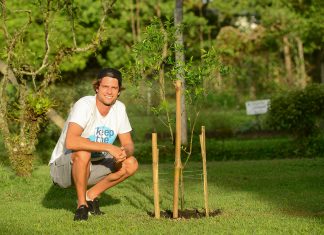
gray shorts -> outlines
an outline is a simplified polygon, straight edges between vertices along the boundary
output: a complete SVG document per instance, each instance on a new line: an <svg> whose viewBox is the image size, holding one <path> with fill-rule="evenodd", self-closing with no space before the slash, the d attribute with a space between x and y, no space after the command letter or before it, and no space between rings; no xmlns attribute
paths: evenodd
<svg viewBox="0 0 324 235"><path fill-rule="evenodd" d="M72 172L72 165L73 163L71 159L71 153L58 157L50 166L50 174L54 184L56 184L63 188L67 188L73 185ZM109 153L104 159L92 162L90 166L90 174L88 180L88 185L94 185L110 173L115 172L115 162L112 156Z"/></svg>

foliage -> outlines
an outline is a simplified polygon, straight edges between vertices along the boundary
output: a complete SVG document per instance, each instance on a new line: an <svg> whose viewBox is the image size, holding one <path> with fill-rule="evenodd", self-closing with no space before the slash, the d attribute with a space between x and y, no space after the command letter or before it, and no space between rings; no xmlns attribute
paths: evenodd
<svg viewBox="0 0 324 235"><path fill-rule="evenodd" d="M211 89L224 92L234 92L239 103L243 104L246 99L268 98L273 91L286 86L285 71L282 54L282 37L287 35L291 43L292 58L294 65L295 81L294 85L298 86L298 67L300 62L297 58L298 52L295 38L301 38L305 51L305 56L310 55L315 50L321 50L322 40L319 36L322 31L318 16L322 9L317 1L313 3L304 2L273 0L262 2L254 0L236 1L232 0L227 2L211 1L206 5L198 1L184 1L184 24L183 28L184 38L184 49L186 61L195 64L200 63L203 52L213 47L217 47L221 61L231 69L231 73L222 76L215 73L213 81L206 89ZM116 4L118 7L114 13L117 16L110 20L110 30L115 33L109 35L109 47L102 48L102 53L98 54L100 64L122 67L131 59L132 45L142 40L145 36L145 31L155 16L164 24L172 18L173 1L148 1L144 0L137 4L121 1ZM248 26L242 28L238 22L246 17ZM313 67L306 63L306 70L310 71ZM316 23L319 31L315 32L312 29ZM224 33L228 28L233 28L230 32ZM315 15L311 13L318 9Z"/></svg>
<svg viewBox="0 0 324 235"><path fill-rule="evenodd" d="M266 1L251 0L237 1L232 0L224 2L218 1L213 1L207 6L211 10L217 11L217 15L222 25L217 35L216 42L223 50L222 59L226 61L225 63L230 65L232 69L232 73L227 77L222 78L224 82L221 90L233 89L237 90L237 94L241 102L246 99L267 98L273 91L277 91L283 87L296 87L300 86L300 80L305 78L301 77L300 66L305 62L306 71L313 71L314 67L309 64L314 62L314 51L321 55L323 50L323 37L317 37L324 32L319 17L323 10L323 2L319 1L272 0ZM294 78L290 85L285 81L286 73L285 63L283 63L283 37L287 37L289 42L290 55L292 63L292 71ZM320 74L315 77L313 73L308 72L308 76L313 75L312 79L319 81ZM297 44L298 39L301 39L304 52ZM298 58L302 53L305 57L305 60ZM322 57L318 56L318 64ZM305 80L309 82L309 77Z"/></svg>
<svg viewBox="0 0 324 235"><path fill-rule="evenodd" d="M51 101L49 97L39 97L32 95L34 94L30 94L27 96L27 100L29 107L30 105L30 112L32 112L35 114L32 116L45 116L47 112L52 106Z"/></svg>
<svg viewBox="0 0 324 235"><path fill-rule="evenodd" d="M3 75L0 81L0 129L10 162L17 175L24 176L30 176L33 169L33 158L41 126L46 120L46 114L54 106L48 94L48 87L60 77L60 72L66 70L72 71L79 68L84 68L88 55L94 52L103 39L104 26L105 20L114 1L105 1L88 4L92 1L42 1L34 0L22 5L17 1L3 1L1 3L1 16L2 30L0 36L0 69Z"/></svg>
<svg viewBox="0 0 324 235"><path fill-rule="evenodd" d="M121 68L125 66L131 59L132 45L141 40L143 35L143 29L148 26L154 17L159 17L167 19L173 16L173 0L162 1L160 0L144 0L138 1L118 0L114 6L114 10L111 12L111 16L107 21L107 44L102 44L100 52L96 54L96 58L101 66L105 66Z"/></svg>
<svg viewBox="0 0 324 235"><path fill-rule="evenodd" d="M285 91L276 97L271 100L271 104L269 114L269 122L274 128L284 130L288 130L298 138L300 139L309 137L318 133L321 118L323 118L324 92L324 85L317 84L310 85L303 90L299 89L290 91Z"/></svg>
<svg viewBox="0 0 324 235"><path fill-rule="evenodd" d="M174 37L175 29L169 20L163 25L159 18L155 18L150 25L146 27L142 41L134 44L132 53L133 59L125 69L127 76L137 88L143 82L152 87L156 83L159 89L153 89L152 91L159 94L160 99L156 106L152 106L152 111L159 116L163 113L169 113L171 109L170 101L166 99L166 87L175 82L176 76L179 69L183 69L184 73L186 87L185 89L186 103L189 110L191 110L187 112L193 114L192 119L196 115L200 103L207 94L204 84L213 79L213 74L217 71L223 73L227 72L219 62L217 51L213 48L207 51L203 49L200 64L192 57L180 68L175 65L174 57L174 53L177 49L175 45L175 39ZM166 125L173 125L173 123L167 122ZM161 71L164 75L161 79ZM193 110L195 107L197 110Z"/></svg>
<svg viewBox="0 0 324 235"><path fill-rule="evenodd" d="M62 1L42 1L36 0L23 2L14 0L1 2L1 22L2 30L0 34L0 60L9 64L15 75L21 88L11 84L7 79L1 79L0 90L4 88L6 97L1 104L7 104L7 117L11 119L10 130L20 131L17 120L34 120L38 117L25 118L24 113L18 108L25 107L35 115L34 111L42 113L53 104L55 108L62 109L60 105L68 107L74 100L74 96L67 94L51 99L52 103L31 101L27 98L28 94L35 94L36 99L45 100L49 96L48 86L62 78L62 84L71 85L66 74L78 75L72 79L78 83L81 70L100 65L121 68L134 63L146 68L141 72L134 67L131 74L124 77L133 81L138 90L136 96L143 101L141 108L153 111L164 124L174 126L174 119L172 115L174 91L172 82L177 68L172 69L174 48L173 41L173 20L174 0L148 0L135 1L117 0L113 9L106 6L116 1L94 1L88 0ZM298 49L296 43L296 37L301 39L304 50L307 75L319 81L320 76L315 74L314 70L320 71L319 66L323 58L323 29L322 18L324 6L321 0L307 1L287 0L247 0L209 1L205 4L197 0L184 1L184 51L187 65L185 69L188 83L187 100L192 104L187 113L194 115L188 118L194 123L196 108L242 108L246 99L267 98L280 89L286 87L282 37L287 36L289 40L295 80L289 88L298 86ZM165 71L164 91L160 91L159 71ZM110 18L105 20L101 28L100 20L103 14L102 7L109 11ZM243 27L238 22L245 17L249 27ZM50 48L47 54L46 31ZM11 43L7 43L6 32L10 35ZM163 54L164 47L168 43L167 55ZM208 58L217 64L207 64ZM133 57L135 52L142 58ZM151 129L156 128L156 119ZM165 100L161 99L161 94L165 94ZM168 119L164 114L170 111ZM93 47L87 48L90 41ZM61 76L60 71L68 72ZM44 69L49 64L51 69ZM252 30L251 25L258 26ZM101 33L98 38L98 27ZM173 133L172 127L168 132Z"/></svg>
<svg viewBox="0 0 324 235"><path fill-rule="evenodd" d="M301 146L291 139L286 137L268 139L264 138L254 139L240 139L227 137L222 139L220 135L217 139L209 137L206 141L206 149L208 161L252 160L281 159L287 159L305 157L323 156L323 147L324 142L323 138L317 138L315 139L307 145ZM161 140L159 142L159 150L160 162L167 163L174 161L174 146L168 142ZM150 143L137 143L135 153L140 163L149 163L152 161L151 156L152 148ZM200 144L198 138L194 138L192 151L190 161L196 163L201 161Z"/></svg>
<svg viewBox="0 0 324 235"><path fill-rule="evenodd" d="M101 14L101 5L100 1L93 2L89 0L65 1L40 1L34 0L25 2L22 7L20 1L6 1L7 17L6 22L7 29L9 34L13 34L27 23L30 25L26 28L23 35L24 43L16 46L15 54L19 54L16 63L25 63L25 66L35 67L40 67L43 61L43 56L46 49L44 42L45 33L44 28L47 20L50 35L49 40L49 44L51 48L49 55L50 58L55 57L58 51L64 48L72 48L74 43L80 47L86 46L88 41L95 40L94 36L99 25ZM74 71L84 69L91 53L80 53L71 55L63 60L59 67L63 71ZM0 33L0 47L5 49L6 45L5 35ZM1 52L1 59L5 59L5 53ZM74 30L74 35L70 32ZM28 16L30 21L28 23Z"/></svg>
<svg viewBox="0 0 324 235"><path fill-rule="evenodd" d="M140 80L144 79L141 75L145 75L158 81L158 72L161 68L161 64L165 63L168 65L172 65L174 61L171 50L174 50L174 36L175 30L173 26L172 27L172 22L168 21L163 25L159 18L154 18L151 23L145 29L142 42L135 43L132 47L132 60L128 67L128 75L132 80L133 84L138 84ZM167 44L168 48L167 54L163 51L165 46Z"/></svg>

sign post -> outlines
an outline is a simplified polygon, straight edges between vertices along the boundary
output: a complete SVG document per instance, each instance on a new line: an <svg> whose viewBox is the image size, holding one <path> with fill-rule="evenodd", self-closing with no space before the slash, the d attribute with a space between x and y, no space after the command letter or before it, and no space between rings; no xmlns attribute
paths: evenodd
<svg viewBox="0 0 324 235"><path fill-rule="evenodd" d="M270 99L263 99L265 100L248 101L245 103L247 115L255 115L256 117L257 124L259 128L260 131L261 127L259 119L259 115L267 112L270 104Z"/></svg>

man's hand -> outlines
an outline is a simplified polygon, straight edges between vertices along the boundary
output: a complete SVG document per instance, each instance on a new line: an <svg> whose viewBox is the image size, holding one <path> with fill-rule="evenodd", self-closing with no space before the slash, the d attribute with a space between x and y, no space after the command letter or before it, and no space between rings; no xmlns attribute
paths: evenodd
<svg viewBox="0 0 324 235"><path fill-rule="evenodd" d="M93 142L88 139L80 136L83 131L82 127L75 123L70 122L68 127L66 139L66 148L77 151L102 152L107 152L111 154L115 159L116 163L120 163L124 161L127 157L132 155L134 150L134 145L131 138L130 133L120 134L119 137L122 147L115 146L111 144L98 142Z"/></svg>
<svg viewBox="0 0 324 235"><path fill-rule="evenodd" d="M126 153L127 157L133 156L134 152L134 144L131 137L130 133L128 132L129 133L120 134L118 135L120 142L121 145L123 150L125 150L125 155Z"/></svg>
<svg viewBox="0 0 324 235"><path fill-rule="evenodd" d="M119 163L125 160L127 156L125 149L123 147L111 146L109 152L114 158L116 163Z"/></svg>

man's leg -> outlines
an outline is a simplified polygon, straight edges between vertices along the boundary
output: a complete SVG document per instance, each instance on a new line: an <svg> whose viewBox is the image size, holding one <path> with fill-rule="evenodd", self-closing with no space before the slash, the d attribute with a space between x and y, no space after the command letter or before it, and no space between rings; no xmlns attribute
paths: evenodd
<svg viewBox="0 0 324 235"><path fill-rule="evenodd" d="M137 171L138 167L138 163L135 157L131 156L131 157L127 158L122 164L121 168L115 172L108 175L88 190L87 195L90 199L93 199L97 197L103 192L119 183L123 181L132 175Z"/></svg>
<svg viewBox="0 0 324 235"><path fill-rule="evenodd" d="M73 162L72 167L72 174L77 194L78 202L78 208L82 205L87 205L85 196L87 188L87 184L90 171L90 161L91 155L89 152L83 151L77 151L79 152L74 152L71 157Z"/></svg>

